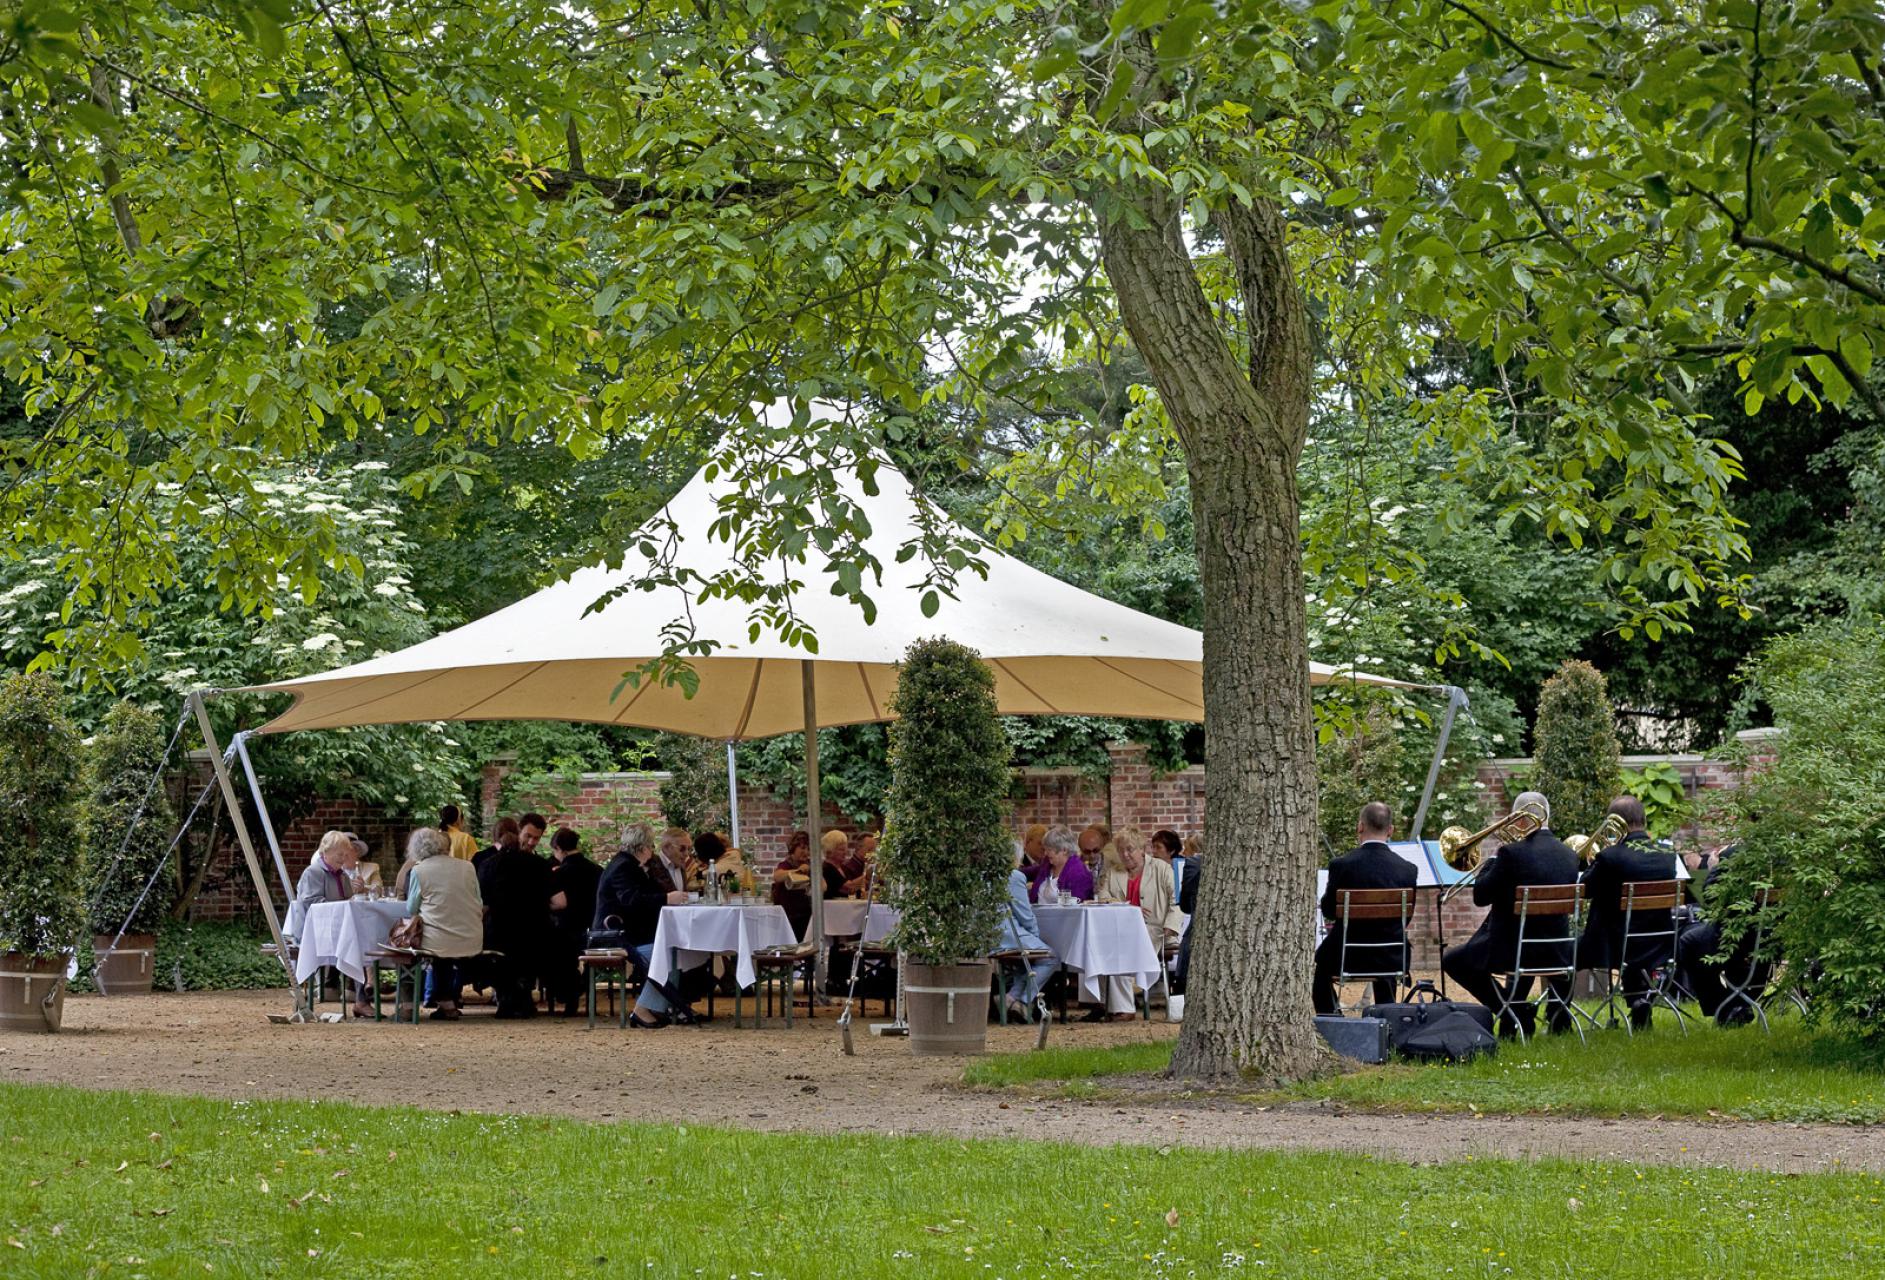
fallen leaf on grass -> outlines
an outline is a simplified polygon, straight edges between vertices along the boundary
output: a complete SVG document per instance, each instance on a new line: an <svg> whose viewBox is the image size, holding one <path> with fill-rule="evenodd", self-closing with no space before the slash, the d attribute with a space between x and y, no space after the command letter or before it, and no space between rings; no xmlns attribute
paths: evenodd
<svg viewBox="0 0 1885 1280"><path fill-rule="evenodd" d="M330 1175L330 1179L337 1180L346 1177L350 1175L350 1169L343 1168Z"/></svg>
<svg viewBox="0 0 1885 1280"><path fill-rule="evenodd" d="M1168 1227L1176 1228L1180 1220L1180 1216L1177 1209L1173 1206L1164 1216Z"/></svg>
<svg viewBox="0 0 1885 1280"><path fill-rule="evenodd" d="M923 1230L932 1234L950 1234L951 1228L939 1225L926 1225Z"/></svg>
<svg viewBox="0 0 1885 1280"><path fill-rule="evenodd" d="M315 1193L315 1188L311 1186L300 1198L290 1198L288 1202L294 1208L299 1210L307 1200L313 1197Z"/></svg>
<svg viewBox="0 0 1885 1280"><path fill-rule="evenodd" d="M128 1168L128 1160L122 1162L113 1172L116 1173L122 1172Z"/></svg>
<svg viewBox="0 0 1885 1280"><path fill-rule="evenodd" d="M44 1185L46 1180L42 1178L40 1179L34 1179L29 1181L29 1188L35 1188Z"/></svg>
<svg viewBox="0 0 1885 1280"><path fill-rule="evenodd" d="M5 1241L9 1246L22 1250L26 1247L21 1241L14 1237L8 1236Z"/></svg>
<svg viewBox="0 0 1885 1280"><path fill-rule="evenodd" d="M174 1161L171 1159L166 1159L152 1167L158 1170L166 1170L172 1167Z"/></svg>

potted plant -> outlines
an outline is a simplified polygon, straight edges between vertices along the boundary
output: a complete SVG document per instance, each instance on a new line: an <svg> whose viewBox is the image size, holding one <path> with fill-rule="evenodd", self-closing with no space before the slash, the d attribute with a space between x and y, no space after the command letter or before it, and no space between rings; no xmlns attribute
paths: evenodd
<svg viewBox="0 0 1885 1280"><path fill-rule="evenodd" d="M90 908L98 991L106 995L145 994L151 990L156 929L173 900L174 886L159 870L168 860L175 819L168 793L156 776L167 752L162 722L154 714L128 701L113 707L91 744L83 773L86 800L79 826L89 870L86 895Z"/></svg>
<svg viewBox="0 0 1885 1280"><path fill-rule="evenodd" d="M886 800L886 828L878 857L890 904L902 913L892 942L907 955L906 987L911 1048L917 1054L978 1053L985 1047L990 945L998 934L1014 852L1005 824L1009 793L1010 745L997 713L992 673L973 650L947 640L920 640L905 654L891 708L897 717L890 728L891 781Z"/></svg>
<svg viewBox="0 0 1885 1280"><path fill-rule="evenodd" d="M84 922L82 853L75 822L75 800L79 778L79 742L75 731L63 713L59 687L44 673L12 676L0 683L0 1028L50 1032L59 1029L68 966Z"/></svg>

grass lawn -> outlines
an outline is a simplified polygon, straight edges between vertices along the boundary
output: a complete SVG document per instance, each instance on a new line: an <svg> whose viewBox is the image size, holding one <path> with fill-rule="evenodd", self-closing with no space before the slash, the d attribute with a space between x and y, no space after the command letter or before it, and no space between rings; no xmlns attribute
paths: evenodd
<svg viewBox="0 0 1885 1280"><path fill-rule="evenodd" d="M1660 1020L1651 1034L1628 1037L1620 1030L1592 1034L1587 1045L1572 1036L1535 1039L1527 1046L1504 1042L1495 1056L1459 1066L1398 1064L1356 1070L1305 1084L1259 1100L1334 1100L1360 1107L1429 1111L1550 1112L1596 1115L1655 1115L1870 1124L1885 1121L1885 1057L1833 1036L1814 1033L1791 1017L1775 1019L1771 1038L1755 1027L1725 1030L1692 1021L1688 1035ZM989 1057L970 1066L964 1078L971 1084L995 1086L1055 1082L1074 1095L1094 1093L1094 1078L1161 1070L1170 1064L1171 1041L1106 1049L1064 1049Z"/></svg>
<svg viewBox="0 0 1885 1280"><path fill-rule="evenodd" d="M260 1275L374 1277L510 1276L927 1277L1473 1275L1631 1277L1847 1277L1885 1274L1885 1180L1856 1173L1799 1177L1605 1164L1474 1162L1418 1168L1353 1156L1084 1147L1047 1142L803 1136L374 1109L334 1103L240 1103L5 1084L0 1096L0 1275L16 1277ZM449 1093L449 1083L415 1082L434 1097Z"/></svg>

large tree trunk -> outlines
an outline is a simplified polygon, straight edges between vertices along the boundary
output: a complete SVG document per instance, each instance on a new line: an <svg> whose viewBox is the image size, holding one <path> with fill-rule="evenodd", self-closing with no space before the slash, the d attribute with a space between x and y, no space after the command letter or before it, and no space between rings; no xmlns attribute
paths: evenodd
<svg viewBox="0 0 1885 1280"><path fill-rule="evenodd" d="M1125 208L1101 207L1103 259L1126 323L1186 452L1191 481L1204 603L1204 694L1209 785L1206 809L1207 858L1193 934L1186 1017L1172 1065L1176 1075L1286 1081L1314 1072L1324 1057L1313 1028L1310 994L1316 797L1296 468L1307 429L1311 373L1303 299L1285 256L1283 221L1273 206L1230 210L1219 222L1239 278L1249 342L1248 365L1242 365L1196 278L1175 204L1156 192L1136 191Z"/></svg>

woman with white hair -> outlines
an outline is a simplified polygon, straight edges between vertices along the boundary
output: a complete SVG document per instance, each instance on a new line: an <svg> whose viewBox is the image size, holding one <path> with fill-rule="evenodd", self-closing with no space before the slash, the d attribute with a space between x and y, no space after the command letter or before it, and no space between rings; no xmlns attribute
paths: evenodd
<svg viewBox="0 0 1885 1280"><path fill-rule="evenodd" d="M470 862L451 857L449 837L435 827L414 830L406 848L411 867L408 877L407 904L409 914L420 918L422 929L421 948L432 955L432 988L438 1004L431 1017L450 1021L462 1016L457 1001L463 985L459 962L478 955L483 948L484 908L476 871Z"/></svg>
<svg viewBox="0 0 1885 1280"><path fill-rule="evenodd" d="M648 865L657 858L657 844L648 824L636 823L624 829L616 853L603 872L597 888L594 930L620 930L625 947L636 957L643 974L652 958L653 946L662 906L684 904L688 899L686 890L668 887L665 875L658 881ZM692 1015L670 990L665 990L651 980L645 980L629 1025L644 1029L666 1026L669 1021L692 1021Z"/></svg>
<svg viewBox="0 0 1885 1280"><path fill-rule="evenodd" d="M352 893L350 874L358 860L358 853L352 837L347 833L335 830L325 833L310 864L304 871L297 885L296 899L305 914L306 908L319 903L346 900Z"/></svg>

